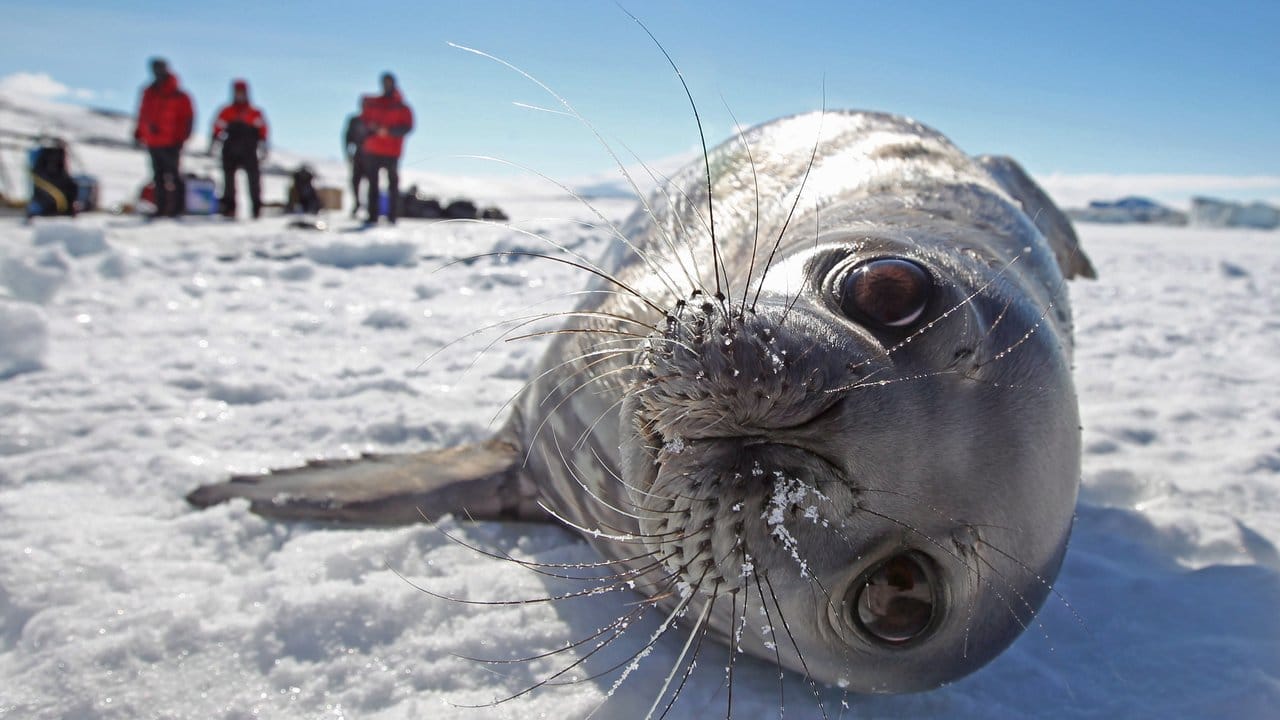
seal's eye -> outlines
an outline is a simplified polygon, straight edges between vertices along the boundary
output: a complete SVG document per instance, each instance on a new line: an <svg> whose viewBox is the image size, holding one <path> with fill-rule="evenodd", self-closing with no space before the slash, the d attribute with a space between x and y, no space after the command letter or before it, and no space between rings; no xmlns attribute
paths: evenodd
<svg viewBox="0 0 1280 720"><path fill-rule="evenodd" d="M902 328L911 325L922 316L931 294L932 282L928 273L916 263L904 259L888 258L870 261L853 269L845 275L838 290L841 308L848 317L858 319L864 318L884 327Z"/></svg>
<svg viewBox="0 0 1280 720"><path fill-rule="evenodd" d="M872 638L891 645L903 644L921 635L929 626L934 616L935 590L931 576L925 566L926 560L917 553L908 552L891 557L863 578L860 584L853 589L855 594L853 618L857 626Z"/></svg>

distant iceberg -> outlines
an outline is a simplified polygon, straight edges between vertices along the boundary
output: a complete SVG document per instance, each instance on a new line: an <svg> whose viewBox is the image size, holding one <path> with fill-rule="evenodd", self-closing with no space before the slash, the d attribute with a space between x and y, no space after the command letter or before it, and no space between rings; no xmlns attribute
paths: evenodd
<svg viewBox="0 0 1280 720"><path fill-rule="evenodd" d="M1066 213L1073 221L1115 224L1131 223L1223 228L1275 229L1280 226L1280 209L1261 202L1246 204L1205 197L1193 197L1190 212L1186 213L1167 207L1147 198L1131 196L1114 201L1092 201L1087 208L1066 209Z"/></svg>
<svg viewBox="0 0 1280 720"><path fill-rule="evenodd" d="M1261 202L1243 204L1203 197L1193 197L1190 215L1190 223L1195 226L1206 227L1241 227L1259 229L1274 229L1280 226L1280 210Z"/></svg>
<svg viewBox="0 0 1280 720"><path fill-rule="evenodd" d="M1087 208L1067 209L1066 214L1074 221L1116 224L1133 223L1172 225L1185 225L1189 222L1187 214L1167 207L1147 198L1132 196L1113 201L1092 201Z"/></svg>

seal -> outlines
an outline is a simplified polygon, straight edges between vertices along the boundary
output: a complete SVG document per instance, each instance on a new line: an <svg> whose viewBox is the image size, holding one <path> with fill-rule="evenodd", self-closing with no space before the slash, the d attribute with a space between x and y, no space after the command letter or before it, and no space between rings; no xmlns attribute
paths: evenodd
<svg viewBox="0 0 1280 720"><path fill-rule="evenodd" d="M578 530L614 570L601 587L633 587L646 598L639 608L667 611L663 631L683 616L691 631L828 684L868 693L920 691L960 678L993 659L1027 627L1052 588L1070 533L1080 471L1080 430L1071 370L1072 332L1064 279L1095 274L1067 219L1014 161L1001 157L969 158L939 133L910 119L878 112L824 112L787 117L738 134L659 187L624 225L607 257L598 263L566 254L543 256L580 267L593 278L592 293L567 319L501 430L480 445L323 463L198 488L188 499L200 507L241 496L263 515L373 523L413 522L465 511L470 518L558 521Z"/></svg>

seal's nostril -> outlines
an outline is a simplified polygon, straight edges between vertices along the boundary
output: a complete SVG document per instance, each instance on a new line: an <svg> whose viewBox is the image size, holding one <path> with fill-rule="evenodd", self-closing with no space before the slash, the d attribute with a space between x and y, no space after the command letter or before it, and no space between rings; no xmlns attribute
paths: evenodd
<svg viewBox="0 0 1280 720"><path fill-rule="evenodd" d="M920 637L931 626L938 603L938 589L927 559L917 552L906 552L890 557L861 578L854 586L853 620L857 627L876 641L891 645L900 645Z"/></svg>

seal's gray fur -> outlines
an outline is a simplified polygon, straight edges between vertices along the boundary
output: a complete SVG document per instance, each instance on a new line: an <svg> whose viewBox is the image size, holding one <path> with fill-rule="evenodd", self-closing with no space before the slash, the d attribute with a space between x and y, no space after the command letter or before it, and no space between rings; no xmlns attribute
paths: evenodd
<svg viewBox="0 0 1280 720"><path fill-rule="evenodd" d="M757 127L719 146L702 160L661 186L623 227L625 236L600 265L596 291L552 345L502 430L490 442L468 448L316 466L202 488L190 496L199 505L248 496L255 510L270 515L395 522L467 509L472 517L562 520L575 527L658 604L683 612L742 650L835 685L866 692L912 691L936 686L979 668L1014 640L1043 602L1065 551L1079 479L1080 435L1070 370L1071 318L1063 279L1093 273L1068 221L1017 164L1006 158L969 158L936 132L907 118L877 113L828 112L793 116ZM919 640L879 644L852 617L856 593L885 558L909 552L929 559L938 609ZM837 279L858 263L892 256L926 268L935 287L919 325L903 332L867 326L841 313ZM620 340L619 332L650 335L644 340Z"/></svg>

